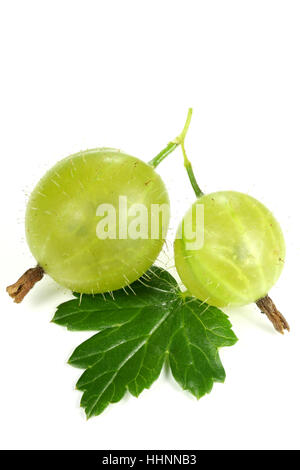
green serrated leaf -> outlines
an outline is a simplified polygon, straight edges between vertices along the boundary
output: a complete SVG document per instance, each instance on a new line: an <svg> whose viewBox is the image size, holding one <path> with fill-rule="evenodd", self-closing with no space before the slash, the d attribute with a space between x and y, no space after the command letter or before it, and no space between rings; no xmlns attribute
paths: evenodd
<svg viewBox="0 0 300 470"><path fill-rule="evenodd" d="M225 314L218 309L207 305L193 298L187 298L184 303L181 303L178 315L180 318L180 326L177 330L172 340L169 353L170 366L174 377L181 386L192 393L198 398L210 392L214 382L224 382L225 378L225 372L219 357L218 350L219 347L232 345L238 340L231 329L231 325Z"/></svg>
<svg viewBox="0 0 300 470"><path fill-rule="evenodd" d="M188 297L184 298L174 278L166 271L157 267L152 267L143 278L132 284L129 289L116 291L111 295L82 295L60 305L53 319L55 323L65 326L70 330L100 331L83 343L74 352L68 362L74 366L85 370L77 384L77 388L83 392L81 404L84 408L88 417L99 414L110 404L121 400L127 390L134 396L138 396L145 388L149 388L159 376L165 360L168 358L173 375L179 384L198 398L211 391L214 381L223 382L225 378L225 373L218 354L218 347L233 345L237 339L232 330L227 316L217 308L209 306L194 298Z"/></svg>

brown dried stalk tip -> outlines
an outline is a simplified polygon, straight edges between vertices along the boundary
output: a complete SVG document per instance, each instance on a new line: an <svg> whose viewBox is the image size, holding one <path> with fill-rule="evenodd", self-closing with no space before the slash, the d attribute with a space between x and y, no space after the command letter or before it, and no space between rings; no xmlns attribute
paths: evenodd
<svg viewBox="0 0 300 470"><path fill-rule="evenodd" d="M22 302L23 299L36 283L42 279L44 274L44 271L39 265L34 268L30 268L19 278L17 282L7 287L6 290L10 296L14 299L14 302L18 303Z"/></svg>
<svg viewBox="0 0 300 470"><path fill-rule="evenodd" d="M290 328L288 323L282 314L279 312L271 298L267 295L266 296L260 299L256 302L257 307L258 306L262 313L266 314L268 318L272 323L275 329L282 334L284 334L284 330L290 331Z"/></svg>

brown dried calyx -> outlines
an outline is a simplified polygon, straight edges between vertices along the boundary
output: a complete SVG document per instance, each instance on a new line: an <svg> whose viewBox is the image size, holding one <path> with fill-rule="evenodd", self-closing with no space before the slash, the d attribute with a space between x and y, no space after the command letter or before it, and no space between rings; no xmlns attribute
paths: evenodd
<svg viewBox="0 0 300 470"><path fill-rule="evenodd" d="M7 287L6 290L10 296L14 299L14 302L18 303L22 302L23 299L36 283L42 279L44 274L44 271L39 265L34 268L30 268L19 278L17 282Z"/></svg>
<svg viewBox="0 0 300 470"><path fill-rule="evenodd" d="M272 323L275 329L282 334L284 334L284 330L290 331L290 327L288 323L282 314L279 312L271 298L267 295L266 296L260 299L256 302L257 307L258 306L262 313L266 314L268 318Z"/></svg>

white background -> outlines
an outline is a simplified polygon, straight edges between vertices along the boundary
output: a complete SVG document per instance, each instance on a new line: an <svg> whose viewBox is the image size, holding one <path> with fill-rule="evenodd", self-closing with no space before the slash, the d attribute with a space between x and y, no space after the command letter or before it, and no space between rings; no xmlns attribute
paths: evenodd
<svg viewBox="0 0 300 470"><path fill-rule="evenodd" d="M300 65L300 1L253 0L245 1L110 0L102 1L54 0L50 2L3 0L0 7L1 80L0 95L1 170L0 175L1 206L0 375L0 447L8 449L282 449L299 448L300 321L299 312L299 255ZM284 230L287 246L286 268L271 294L290 322L292 331L283 337L275 332L254 305L228 312L239 341L234 347L221 349L221 357L227 372L226 383L214 385L212 393L198 401L183 391L164 373L154 385L137 399L129 397L110 407L100 416L87 421L79 404L81 394L73 389L81 371L65 364L74 347L91 334L70 332L49 322L58 304L71 296L49 279L44 279L21 305L15 305L5 292L5 286L35 263L24 240L24 213L27 196L43 173L61 158L82 149L103 146L120 148L147 161L182 129L188 105L195 108L186 146L203 191L231 189L247 192L261 200L275 213ZM172 227L176 225L194 198L183 170L181 154L178 150L158 168L169 190L173 212Z"/></svg>

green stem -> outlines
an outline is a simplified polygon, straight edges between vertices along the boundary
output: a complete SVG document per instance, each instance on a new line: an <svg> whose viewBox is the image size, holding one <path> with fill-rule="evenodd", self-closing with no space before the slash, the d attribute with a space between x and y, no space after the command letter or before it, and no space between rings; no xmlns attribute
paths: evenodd
<svg viewBox="0 0 300 470"><path fill-rule="evenodd" d="M184 157L184 165L186 169L191 184L197 198L199 198L204 195L203 191L200 189L193 171L192 165L187 156L184 144L184 139L181 143L182 152Z"/></svg>
<svg viewBox="0 0 300 470"><path fill-rule="evenodd" d="M199 198L203 196L204 194L203 192L198 185L197 181L194 174L192 166L190 162L187 163L189 164L185 164L186 171L187 171L190 182L197 198Z"/></svg>
<svg viewBox="0 0 300 470"><path fill-rule="evenodd" d="M155 168L171 153L180 145L181 145L184 140L190 124L192 111L191 108L188 111L188 113L187 118L183 129L180 135L170 142L168 144L162 151L151 160L151 161L147 163L154 168Z"/></svg>
<svg viewBox="0 0 300 470"><path fill-rule="evenodd" d="M171 153L180 145L174 142L170 142L164 149L149 162L147 163L154 168L155 168Z"/></svg>
<svg viewBox="0 0 300 470"><path fill-rule="evenodd" d="M172 141L156 156L148 164L154 168L155 168L171 153L179 146L181 146L182 151L184 159L184 164L190 181L193 189L198 199L204 194L199 187L195 177L191 163L188 158L186 153L185 146L185 141L186 135L190 125L192 114L192 108L189 108L188 113L184 127L181 133Z"/></svg>
<svg viewBox="0 0 300 470"><path fill-rule="evenodd" d="M182 133L179 137L182 151L184 159L184 165L186 169L190 182L195 193L197 198L199 198L204 195L198 184L195 176L193 170L192 165L187 156L185 148L185 139L187 131L188 128L191 120L192 114L192 108L189 108L187 121Z"/></svg>

